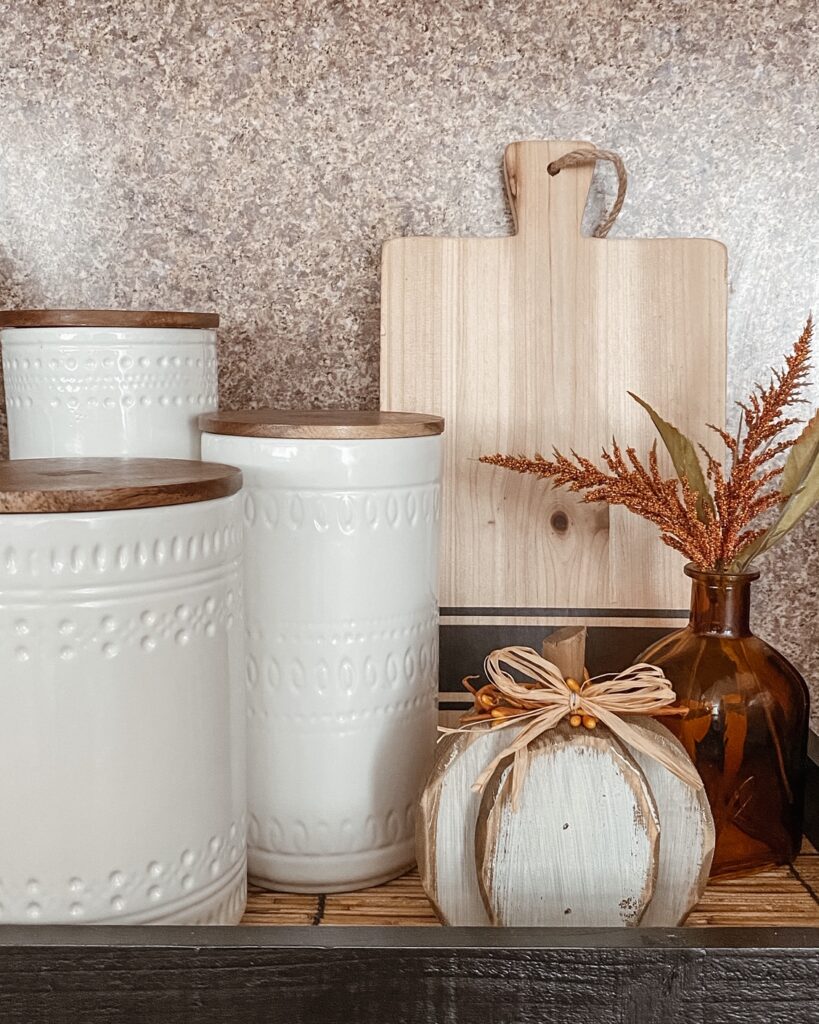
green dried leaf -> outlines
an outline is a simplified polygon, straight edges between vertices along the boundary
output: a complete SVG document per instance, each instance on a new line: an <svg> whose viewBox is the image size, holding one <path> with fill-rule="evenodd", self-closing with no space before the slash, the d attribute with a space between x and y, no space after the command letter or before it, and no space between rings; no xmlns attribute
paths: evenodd
<svg viewBox="0 0 819 1024"><path fill-rule="evenodd" d="M778 518L767 531L740 551L734 563L737 570L742 571L749 565L751 561L768 550L780 541L819 500L819 445L814 445L811 457L802 463L802 472L784 505ZM817 417L813 418L809 427Z"/></svg>
<svg viewBox="0 0 819 1024"><path fill-rule="evenodd" d="M630 396L648 412L663 442L671 457L676 473L681 480L685 480L698 496L697 503L698 518L704 522L706 508L710 508L711 512L715 512L713 501L694 445L691 440L671 424L663 419L649 404L630 391Z"/></svg>
<svg viewBox="0 0 819 1024"><path fill-rule="evenodd" d="M806 425L790 450L785 464L781 481L780 490L783 496L788 496L792 494L802 479L809 464L813 462L819 452L819 410Z"/></svg>
<svg viewBox="0 0 819 1024"><path fill-rule="evenodd" d="M763 545L770 531L770 529L741 549L733 561L727 568L727 572L740 573L746 571L754 559L764 550Z"/></svg>

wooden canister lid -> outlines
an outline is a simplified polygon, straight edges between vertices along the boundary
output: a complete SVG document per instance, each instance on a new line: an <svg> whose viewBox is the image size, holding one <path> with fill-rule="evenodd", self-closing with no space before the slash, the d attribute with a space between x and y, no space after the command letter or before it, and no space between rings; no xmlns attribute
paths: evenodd
<svg viewBox="0 0 819 1024"><path fill-rule="evenodd" d="M57 458L0 461L0 513L69 513L136 509L201 502L233 495L242 487L242 474L238 468L221 464L194 461L147 458Z"/></svg>
<svg viewBox="0 0 819 1024"><path fill-rule="evenodd" d="M444 418L429 414L395 412L331 410L327 411L311 410L288 411L265 408L256 410L220 411L199 415L200 430L210 433L266 438L338 439L372 439L409 438L441 434L444 429Z"/></svg>
<svg viewBox="0 0 819 1024"><path fill-rule="evenodd" d="M177 328L214 329L219 326L219 315L215 313L168 311L145 311L102 309L61 309L43 310L0 310L0 328L65 327L138 328Z"/></svg>

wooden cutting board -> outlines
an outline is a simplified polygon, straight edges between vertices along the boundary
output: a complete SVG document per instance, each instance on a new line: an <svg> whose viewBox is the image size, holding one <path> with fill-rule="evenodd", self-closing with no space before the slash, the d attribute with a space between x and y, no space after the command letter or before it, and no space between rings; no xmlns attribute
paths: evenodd
<svg viewBox="0 0 819 1024"><path fill-rule="evenodd" d="M404 237L385 242L382 258L381 408L436 413L447 418L441 592L443 622L462 626L567 624L661 626L678 622L688 604L688 585L682 573L683 559L660 542L655 529L624 510L585 503L547 483L477 463L480 453L548 453L553 446L595 457L613 435L645 454L655 437L649 418L626 393L633 390L695 439L715 443L705 424L725 421L727 262L725 246L711 239L603 239L581 236L581 223L593 172L592 164L564 170L552 178L546 170L551 160L590 144L563 140L512 143L505 151L505 173L516 233L507 237L473 238Z"/></svg>

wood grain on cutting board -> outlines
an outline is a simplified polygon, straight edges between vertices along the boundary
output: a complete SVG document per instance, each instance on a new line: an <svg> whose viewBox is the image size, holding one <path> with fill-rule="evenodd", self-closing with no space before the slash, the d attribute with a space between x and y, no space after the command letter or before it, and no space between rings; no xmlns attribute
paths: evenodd
<svg viewBox="0 0 819 1024"><path fill-rule="evenodd" d="M548 453L553 446L595 457L613 434L645 455L655 436L650 420L626 393L633 390L695 439L715 444L705 424L725 421L727 255L723 244L709 239L601 239L581 236L581 222L593 172L591 164L548 175L549 162L588 143L565 141L514 142L504 153L507 188L517 231L513 236L486 238L399 237L384 244L382 262L381 406L385 409L435 413L447 418L441 604L447 612L489 621L519 609L571 612L577 619L611 610L616 621L638 612L687 608L688 588L680 557L660 542L655 528L622 509L581 503L576 497L545 482L477 463L480 453Z"/></svg>

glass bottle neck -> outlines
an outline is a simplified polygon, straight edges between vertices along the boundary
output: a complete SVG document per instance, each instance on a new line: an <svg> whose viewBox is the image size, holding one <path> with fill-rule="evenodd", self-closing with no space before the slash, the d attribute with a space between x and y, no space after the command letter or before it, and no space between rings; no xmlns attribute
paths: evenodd
<svg viewBox="0 0 819 1024"><path fill-rule="evenodd" d="M751 635L750 622L750 607L751 583L758 577L758 573L736 574L725 574L704 572L686 566L686 572L692 579L692 590L689 626L694 633L727 637L742 637Z"/></svg>

